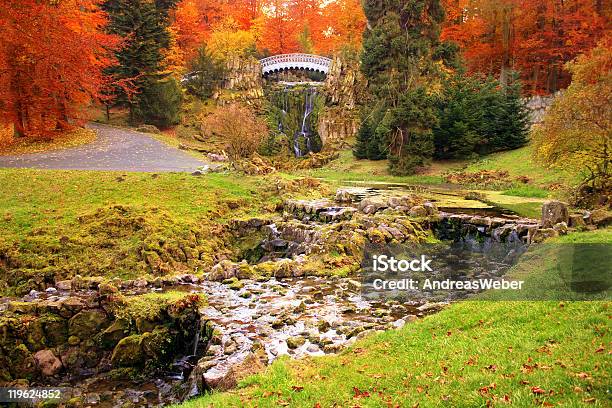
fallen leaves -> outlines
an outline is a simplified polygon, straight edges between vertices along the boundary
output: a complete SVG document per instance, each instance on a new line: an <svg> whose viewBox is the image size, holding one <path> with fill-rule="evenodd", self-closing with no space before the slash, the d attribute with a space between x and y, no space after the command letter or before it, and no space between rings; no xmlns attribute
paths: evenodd
<svg viewBox="0 0 612 408"><path fill-rule="evenodd" d="M353 390L354 394L353 398L359 399L360 398L366 398L370 397L370 393L367 391L362 391L358 388L357 387L353 387Z"/></svg>

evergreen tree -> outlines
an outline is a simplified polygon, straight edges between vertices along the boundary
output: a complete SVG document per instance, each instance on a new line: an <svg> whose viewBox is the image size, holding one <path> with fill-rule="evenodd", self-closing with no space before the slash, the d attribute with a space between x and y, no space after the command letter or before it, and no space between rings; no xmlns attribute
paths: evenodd
<svg viewBox="0 0 612 408"><path fill-rule="evenodd" d="M207 49L205 44L198 49L198 54L189 64L189 69L192 73L186 85L187 91L191 94L196 96L201 99L207 99L211 97L214 90L222 79L224 70L222 64L214 59Z"/></svg>
<svg viewBox="0 0 612 408"><path fill-rule="evenodd" d="M389 0L379 1L369 0L364 3L364 10L371 28L364 35L362 62L362 70L367 79L370 93L383 112L372 124L374 137L379 138L378 145L385 146L385 151L390 159L391 170L397 174L410 174L418 166L426 163L433 153L433 134L431 128L437 122L434 106L427 105L435 101L426 90L434 88L432 84L440 83L440 67L454 59L453 47L441 44L439 40L439 26L444 16L443 10L440 0Z"/></svg>
<svg viewBox="0 0 612 408"><path fill-rule="evenodd" d="M365 121L361 126L357 133L355 145L353 149L353 155L358 159L368 159L368 144L372 141L373 137L371 125L368 121Z"/></svg>
<svg viewBox="0 0 612 408"><path fill-rule="evenodd" d="M160 72L163 55L162 51L168 47L170 39L168 28L168 11L176 5L177 0L157 0L153 2L145 0L106 0L102 7L109 14L108 32L121 36L124 40L123 46L116 54L118 64L107 71L118 80L132 81L137 95L131 99L120 86L115 89L117 105L129 106L131 119L136 120L136 111L143 112L147 111L146 106L141 106L148 98L139 96L144 94L143 90L154 85L163 76Z"/></svg>
<svg viewBox="0 0 612 408"><path fill-rule="evenodd" d="M136 106L134 114L136 120L155 125L160 128L166 128L178 124L179 120L180 107L183 99L182 91L177 80L170 76L170 77L150 83L142 92L139 96L139 104Z"/></svg>
<svg viewBox="0 0 612 408"><path fill-rule="evenodd" d="M520 97L521 93L520 84L516 81L505 87L501 85L499 81L489 78L485 80L457 75L450 78L442 96L438 102L439 123L434 129L435 157L442 159L454 159L467 158L479 154L487 154L495 151L512 149L522 146L527 142L528 114Z"/></svg>
<svg viewBox="0 0 612 408"><path fill-rule="evenodd" d="M499 98L501 102L500 115L495 119L496 131L489 147L491 151L495 151L515 149L524 145L528 142L528 135L530 123L529 118L529 112L521 97L521 93L522 87L517 73L511 73L507 86L501 88L501 97Z"/></svg>

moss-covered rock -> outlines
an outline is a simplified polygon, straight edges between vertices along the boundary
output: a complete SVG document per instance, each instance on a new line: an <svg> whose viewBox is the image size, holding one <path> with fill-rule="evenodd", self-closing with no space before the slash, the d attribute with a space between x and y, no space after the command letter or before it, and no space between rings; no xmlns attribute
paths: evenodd
<svg viewBox="0 0 612 408"><path fill-rule="evenodd" d="M112 366L116 368L120 367L139 366L143 364L145 355L142 346L143 335L131 335L120 340L118 344L115 347L112 354L111 361Z"/></svg>
<svg viewBox="0 0 612 408"><path fill-rule="evenodd" d="M57 315L53 314L46 314L40 318L42 323L45 336L47 340L47 344L52 347L55 347L65 343L68 338L68 323L66 319Z"/></svg>
<svg viewBox="0 0 612 408"><path fill-rule="evenodd" d="M115 346L120 340L129 335L130 331L130 325L128 320L124 319L117 319L108 327L101 333L100 340L103 347L107 349L114 348Z"/></svg>
<svg viewBox="0 0 612 408"><path fill-rule="evenodd" d="M9 369L13 378L27 379L29 380L34 377L36 370L36 363L31 352L28 349L25 344L19 344L10 350L9 351L9 359L11 363Z"/></svg>
<svg viewBox="0 0 612 408"><path fill-rule="evenodd" d="M108 316L103 311L96 309L90 310L83 310L71 318L68 323L69 329L69 335L78 337L81 339L86 339L96 334L103 329L107 327L110 323Z"/></svg>
<svg viewBox="0 0 612 408"><path fill-rule="evenodd" d="M142 335L142 348L147 358L147 364L162 365L170 361L174 355L173 351L176 346L176 333L171 333L167 327L159 326L152 331ZM149 363L150 360L153 363Z"/></svg>

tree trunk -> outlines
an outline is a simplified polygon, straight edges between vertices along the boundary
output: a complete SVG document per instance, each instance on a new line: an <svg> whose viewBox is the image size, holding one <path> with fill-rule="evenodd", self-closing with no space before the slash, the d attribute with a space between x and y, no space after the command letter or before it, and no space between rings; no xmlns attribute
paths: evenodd
<svg viewBox="0 0 612 408"><path fill-rule="evenodd" d="M505 86L508 84L509 74L511 69L510 62L511 57L510 54L510 45L512 40L511 35L511 17L512 9L509 7L503 7L502 26L502 56L500 76L500 83Z"/></svg>

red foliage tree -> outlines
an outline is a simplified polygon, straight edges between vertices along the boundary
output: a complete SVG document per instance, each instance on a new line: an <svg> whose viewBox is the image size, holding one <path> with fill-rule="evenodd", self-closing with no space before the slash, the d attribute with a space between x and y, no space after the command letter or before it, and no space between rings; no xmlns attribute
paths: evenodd
<svg viewBox="0 0 612 408"><path fill-rule="evenodd" d="M50 134L56 130L66 128L85 119L83 111L93 100L104 98L104 90L113 81L102 73L112 62L112 50L119 45L119 39L103 32L106 22L106 16L99 8L99 0L65 0L61 1L19 0L3 0L0 9L0 114L2 121L14 124L16 133L20 135L35 134Z"/></svg>
<svg viewBox="0 0 612 408"><path fill-rule="evenodd" d="M444 0L447 18L441 39L452 40L459 44L470 71L498 75L504 80L507 72L511 69L520 71L524 82L533 93L549 93L565 87L569 84L570 76L563 68L563 64L590 49L603 37L610 34L605 22L609 12L600 1L582 0Z"/></svg>

